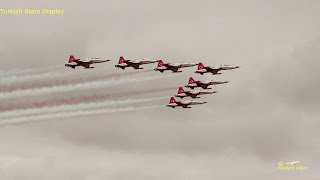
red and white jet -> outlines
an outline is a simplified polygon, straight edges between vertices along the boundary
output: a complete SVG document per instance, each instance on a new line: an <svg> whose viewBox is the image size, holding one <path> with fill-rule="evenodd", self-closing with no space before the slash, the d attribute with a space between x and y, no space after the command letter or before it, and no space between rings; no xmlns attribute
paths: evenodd
<svg viewBox="0 0 320 180"><path fill-rule="evenodd" d="M185 85L185 87L193 89L197 87L201 87L203 89L212 89L207 87L209 86L212 85L224 84L230 82L228 81L219 81L207 80L203 82L199 80L195 80L191 77L190 77L187 85Z"/></svg>
<svg viewBox="0 0 320 180"><path fill-rule="evenodd" d="M139 67L139 66L145 64L149 64L159 62L155 60L127 60L123 58L125 57L121 56L119 59L119 61L117 65L115 65L116 68L120 68L124 70L127 67L131 67L135 69L144 69Z"/></svg>
<svg viewBox="0 0 320 180"><path fill-rule="evenodd" d="M174 73L181 72L183 71L177 71L181 68L190 67L198 65L197 63L187 63L183 62L177 63L171 64L173 63L165 63L161 60L158 60L158 66L153 70L163 73L165 71L170 70Z"/></svg>
<svg viewBox="0 0 320 180"><path fill-rule="evenodd" d="M74 69L76 68L74 67L81 66L87 69L89 68L93 68L95 67L90 67L91 64L102 63L110 61L111 60L104 60L101 58L94 58L86 59L86 61L82 61L79 59L75 59L73 55L70 55L69 59L68 64L65 64L66 67L70 67Z"/></svg>
<svg viewBox="0 0 320 180"><path fill-rule="evenodd" d="M205 66L200 62L198 65L198 69L194 72L197 73L198 73L202 75L205 73L212 73L213 75L222 74L220 73L219 72L219 71L224 70L230 70L235 69L240 67L238 66L224 65L216 66L210 67L212 66Z"/></svg>
<svg viewBox="0 0 320 180"><path fill-rule="evenodd" d="M204 104L208 102L198 101L192 100L188 100L183 102L177 101L173 98L175 97L171 97L170 100L169 104L166 105L169 107L170 107L174 108L180 106L183 108L192 108L188 106L195 105Z"/></svg>
<svg viewBox="0 0 320 180"><path fill-rule="evenodd" d="M175 95L175 97L179 97L182 98L186 97L197 98L201 98L197 96L201 95L210 94L217 93L217 91L201 90L191 91L193 92L189 91L183 91L185 90L181 87L179 87L178 92L179 93Z"/></svg>

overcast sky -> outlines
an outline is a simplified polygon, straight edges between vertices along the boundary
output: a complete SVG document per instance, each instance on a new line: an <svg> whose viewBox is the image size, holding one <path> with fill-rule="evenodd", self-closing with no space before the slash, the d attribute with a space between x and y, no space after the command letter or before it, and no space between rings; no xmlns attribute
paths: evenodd
<svg viewBox="0 0 320 180"><path fill-rule="evenodd" d="M28 0L6 0L0 2L0 8L61 9L65 10L64 15L57 16L43 15L32 16L24 15L0 15L1 28L0 38L2 42L0 45L1 73L12 70L39 69L56 66L64 66L69 55L73 54L80 58L91 57L106 57L112 61L85 72L89 76L126 72L113 67L121 54L130 59L144 58L159 59L170 62L202 62L206 65L232 64L241 67L218 76L193 74L195 68L183 69L183 73L173 76L169 71L163 75L153 71L131 75L137 78L159 76L156 80L142 81L101 89L42 95L39 99L50 100L74 95L149 91L134 98L149 98L174 95L178 87L186 84L190 75L197 79L230 80L228 84L216 86L217 94L202 97L208 104L196 106L191 109L173 109L164 107L137 111L112 113L66 118L0 128L0 179L9 180L45 180L87 180L92 179L131 180L168 179L172 180L253 179L319 179L320 125L319 119L320 95L319 73L320 61L320 0L252 0L236 1L208 0L196 1L168 0L154 0L62 1L43 0L36 2ZM295 160L308 167L308 171L298 172L284 172L277 170L277 162ZM15 103L30 103L38 97L27 97L23 99L3 100L0 105ZM147 105L160 105L168 103L169 98L147 103ZM55 78L48 78L40 81L55 83ZM61 73L67 73L73 69L61 68ZM154 69L154 65L145 65L145 69ZM170 90L156 92L157 88L166 88ZM78 80L76 75L72 80Z"/></svg>

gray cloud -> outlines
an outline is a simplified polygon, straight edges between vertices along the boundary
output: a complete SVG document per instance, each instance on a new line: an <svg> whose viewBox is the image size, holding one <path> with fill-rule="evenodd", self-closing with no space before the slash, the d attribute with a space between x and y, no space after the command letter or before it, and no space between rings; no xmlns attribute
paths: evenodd
<svg viewBox="0 0 320 180"><path fill-rule="evenodd" d="M283 57L273 64L264 75L263 84L264 89L270 92L268 96L276 96L276 98L285 102L289 105L295 106L301 110L309 110L307 109L316 110L314 108L319 106L319 96L318 92L320 87L318 83L316 83L316 78L320 74L317 68L319 65L318 59L320 58L319 48L320 50L320 41L318 37L317 39L295 48L292 53L287 57Z"/></svg>

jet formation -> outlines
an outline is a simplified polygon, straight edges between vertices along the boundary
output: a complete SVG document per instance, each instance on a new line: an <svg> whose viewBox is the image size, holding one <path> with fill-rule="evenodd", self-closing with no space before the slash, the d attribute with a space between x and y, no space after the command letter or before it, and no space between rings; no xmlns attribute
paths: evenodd
<svg viewBox="0 0 320 180"><path fill-rule="evenodd" d="M157 67L153 70L163 73L166 71L170 71L173 73L179 73L184 72L179 69L190 67L197 66L197 70L193 73L203 75L207 73L211 73L213 75L218 75L222 74L220 71L236 69L240 66L223 65L215 66L204 66L202 62L196 63L176 62L178 63L166 63L162 60L151 60L147 59L135 60L127 60L122 55L119 59L118 63L114 66L123 70L130 67L136 70L143 69L145 68L139 67L143 65L157 63ZM183 89L182 87L178 87L178 92L174 96L170 97L169 103L165 106L173 108L179 107L186 108L191 108L191 106L196 105L206 104L208 102L193 100L196 98L200 98L200 96L217 93L217 91L212 91L209 86L224 84L229 83L229 81L223 81L207 80L203 81L199 80L196 80L192 77L190 77L188 83L183 87L193 89L192 91ZM79 59L74 58L74 56L70 55L68 63L64 65L73 69L80 66L86 69L90 69L94 68L91 64L97 64L112 61L107 59L99 58L90 58L83 61ZM191 100L181 101L177 101L174 97L183 99L190 96ZM196 90L195 88L201 88Z"/></svg>

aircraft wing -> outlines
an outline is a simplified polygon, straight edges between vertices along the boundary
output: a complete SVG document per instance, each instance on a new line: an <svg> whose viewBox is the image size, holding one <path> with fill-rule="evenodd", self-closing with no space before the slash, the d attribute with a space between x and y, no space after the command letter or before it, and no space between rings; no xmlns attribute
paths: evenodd
<svg viewBox="0 0 320 180"><path fill-rule="evenodd" d="M80 65L83 63L84 63L84 61L78 60L74 60L72 61Z"/></svg>
<svg viewBox="0 0 320 180"><path fill-rule="evenodd" d="M167 67L163 66L159 67L156 68L160 70L164 70L169 69Z"/></svg>
<svg viewBox="0 0 320 180"><path fill-rule="evenodd" d="M191 102L190 101L186 101L184 102L180 102L180 106L186 106L191 105Z"/></svg>
<svg viewBox="0 0 320 180"><path fill-rule="evenodd" d="M188 102L189 103L183 102L182 101L179 105L184 108L192 108L190 107L189 106L189 105L193 105L192 104Z"/></svg>
<svg viewBox="0 0 320 180"><path fill-rule="evenodd" d="M169 63L165 63L162 65L168 68L179 68L180 66L180 64L173 64Z"/></svg>
<svg viewBox="0 0 320 180"><path fill-rule="evenodd" d="M167 104L167 106L171 107L175 108L173 107L178 107L180 105L176 103L169 103L171 104Z"/></svg>
<svg viewBox="0 0 320 180"><path fill-rule="evenodd" d="M122 62L125 63L129 65L136 64L140 63L139 62L139 61L125 60Z"/></svg>
<svg viewBox="0 0 320 180"><path fill-rule="evenodd" d="M213 74L217 74L220 70L221 69L210 68L206 69Z"/></svg>
<svg viewBox="0 0 320 180"><path fill-rule="evenodd" d="M124 59L124 63L121 64L123 65L119 64L117 65L120 66L126 66L127 65L133 67L135 69L142 69L144 68L139 68L140 64L141 65L140 61L125 60Z"/></svg>
<svg viewBox="0 0 320 180"><path fill-rule="evenodd" d="M200 69L196 71L199 73L205 73L209 71L206 69Z"/></svg>
<svg viewBox="0 0 320 180"><path fill-rule="evenodd" d="M199 81L198 82L194 82L199 86L207 85L209 83Z"/></svg>
<svg viewBox="0 0 320 180"><path fill-rule="evenodd" d="M201 93L198 91L186 91L185 93L189 95L199 95Z"/></svg>

